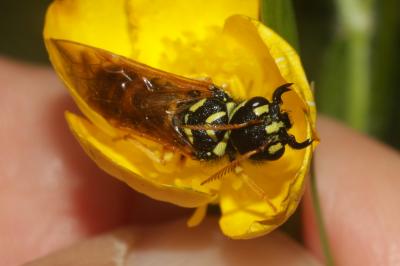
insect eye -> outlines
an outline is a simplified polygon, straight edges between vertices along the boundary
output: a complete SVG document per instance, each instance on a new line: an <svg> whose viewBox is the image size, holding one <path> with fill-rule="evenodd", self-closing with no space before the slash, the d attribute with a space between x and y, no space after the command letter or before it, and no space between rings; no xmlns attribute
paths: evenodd
<svg viewBox="0 0 400 266"><path fill-rule="evenodd" d="M254 97L247 101L247 102L245 106L249 107L254 108L264 105L268 105L269 103L270 102L266 99L262 97Z"/></svg>

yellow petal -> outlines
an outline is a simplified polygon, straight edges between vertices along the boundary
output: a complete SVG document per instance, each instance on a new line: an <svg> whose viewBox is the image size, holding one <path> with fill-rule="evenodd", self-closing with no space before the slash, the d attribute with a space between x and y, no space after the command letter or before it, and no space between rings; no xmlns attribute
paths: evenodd
<svg viewBox="0 0 400 266"><path fill-rule="evenodd" d="M300 162L301 166L297 168L292 164L289 169L279 169L284 163L279 162L280 166L271 167L267 167L259 165L244 165L243 173L232 177L232 175L225 179L220 192L220 204L223 215L220 220L220 226L224 234L232 238L239 239L244 239L256 237L267 233L273 230L286 221L293 213L297 207L303 193L305 178L310 164L312 148L309 148L304 155L304 159ZM256 172L260 170L254 168L262 168L264 175ZM269 170L277 172L266 172ZM254 185L259 186L254 189Z"/></svg>
<svg viewBox="0 0 400 266"><path fill-rule="evenodd" d="M94 47L98 47L139 61L158 68L162 68L160 61L166 56L170 57L179 52L170 44L175 42L182 43L203 39L216 30L221 29L226 18L234 14L242 14L256 18L258 14L258 1L226 0L222 1L200 0L189 1L183 0L168 1L160 0L149 1L143 0L116 0L111 3L107 0L71 0L67 1L57 0L52 3L47 12L44 34L45 39L64 39L86 44Z"/></svg>
<svg viewBox="0 0 400 266"><path fill-rule="evenodd" d="M237 92L238 88L232 88L232 92L235 96L244 98L245 99L256 96L262 96L270 99L275 88L285 83L285 82L276 64L272 55L268 52L268 48L266 44L258 33L258 29L254 25L255 20L242 15L235 15L228 18L225 23L223 32L230 44L233 45L232 42L236 43L241 49L243 54L246 53L248 58L244 59L239 58L237 49L234 54L230 54L230 57L245 67L236 70L233 74L237 76L244 86L244 92ZM245 60L250 62L246 64Z"/></svg>
<svg viewBox="0 0 400 266"><path fill-rule="evenodd" d="M116 0L111 2L107 0L70 0L66 1L62 0L55 0L49 7L47 11L44 30L44 36L45 40L52 38L55 39L62 39L75 41L114 52L117 54L128 56L131 54L132 50L131 36L129 30L128 18L126 14L126 0Z"/></svg>
<svg viewBox="0 0 400 266"><path fill-rule="evenodd" d="M155 199L170 202L177 205L185 207L193 207L202 206L213 200L213 195L208 193L193 190L190 186L185 186L181 184L178 186L169 185L163 183L157 178L160 174L159 170L153 167L153 169L148 168L145 174L140 166L144 164L151 165L148 158L144 152L137 151L129 153L125 151L128 150L133 146L128 142L123 140L120 144L106 134L99 130L85 119L68 112L66 112L66 118L71 130L88 155L95 161L98 166L111 175L128 184L130 187ZM120 147L124 145L125 153L120 153ZM134 156L127 158L130 155ZM163 174L168 175L168 173Z"/></svg>
<svg viewBox="0 0 400 266"><path fill-rule="evenodd" d="M188 227L194 227L198 225L202 222L205 217L207 213L207 205L204 205L197 208L196 209L193 214L187 222Z"/></svg>
<svg viewBox="0 0 400 266"><path fill-rule="evenodd" d="M179 56L180 50L175 49L174 44L179 43L192 43L196 45L194 41L200 41L209 37L211 32L221 29L226 18L234 14L242 14L250 16L254 18L258 16L258 1L224 0L225 1L199 0L190 1L182 0L174 1L156 0L152 1L142 0L129 1L130 8L129 9L133 11L129 17L132 27L139 30L133 35L134 51L133 57L137 60L156 67L162 68L160 58ZM188 46L189 50L194 48Z"/></svg>
<svg viewBox="0 0 400 266"><path fill-rule="evenodd" d="M284 156L277 161L258 163L248 161L242 164L242 171L226 177L221 187L220 196L220 204L223 215L220 221L221 228L226 235L232 238L250 238L268 233L286 221L295 210L303 193L306 175L310 162L314 145L302 150L294 150L287 146ZM301 141L315 138L314 134L315 108L314 104L306 104L313 101L313 97L303 71L299 58L293 49L281 38L271 30L254 20L241 16L235 16L227 20L227 27L234 30L233 36L246 36L240 42L260 58L259 69L265 70L263 74L257 73L258 77L276 79L271 83L260 81L261 85L253 90L248 90L253 96L261 95L270 99L277 83L294 83L293 91L283 94L283 109L289 112L293 126L290 133L296 136L297 140Z"/></svg>
<svg viewBox="0 0 400 266"><path fill-rule="evenodd" d="M50 7L47 14L44 35L52 63L66 84L79 107L91 122L68 113L67 118L72 131L87 152L99 166L137 190L154 198L187 207L205 206L210 202L216 202L219 196L223 215L219 223L224 233L233 238L250 238L267 233L285 221L294 211L303 192L305 176L309 166L314 146L301 150L287 149L283 158L277 161L260 164L245 162L240 173L229 175L222 181L203 186L199 184L226 163L227 159L205 166L197 161L188 160L183 167L179 165L179 156L164 152L161 145L139 138L124 138L123 133L110 125L108 121L92 110L85 101L81 99L65 70L66 66L51 43L50 38L71 40L97 47L122 55L163 70L193 78L211 78L217 85L226 85L229 92L237 99L244 99L254 96L263 96L270 99L275 87L288 82L294 83L293 90L283 96L283 109L288 111L294 124L290 132L300 141L309 138L315 139L315 103L298 56L288 44L272 31L253 19L243 16L230 16L237 13L244 14L254 18L258 16L258 1L162 1L126 0L109 1L73 0L65 1L57 0ZM205 207L199 207L189 224L197 223L205 213ZM220 195L214 194L221 185Z"/></svg>

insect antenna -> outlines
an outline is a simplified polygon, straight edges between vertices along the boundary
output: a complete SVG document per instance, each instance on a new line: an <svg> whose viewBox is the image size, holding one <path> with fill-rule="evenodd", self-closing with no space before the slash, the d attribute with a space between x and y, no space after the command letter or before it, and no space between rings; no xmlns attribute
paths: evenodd
<svg viewBox="0 0 400 266"><path fill-rule="evenodd" d="M203 181L202 180L201 185L205 185L206 184L220 179L225 175L231 172L243 161L248 159L252 156L265 150L266 148L269 144L269 142L267 142L267 143L263 145L256 149L250 151L242 155L212 175Z"/></svg>
<svg viewBox="0 0 400 266"><path fill-rule="evenodd" d="M288 91L290 91L290 86L294 84L292 83L287 83L282 85L275 90L273 94L273 102L278 104L282 104L282 100L281 98L284 93Z"/></svg>
<svg viewBox="0 0 400 266"><path fill-rule="evenodd" d="M212 124L192 125L182 125L179 127L195 130L231 130L243 128L253 125L261 124L265 121L261 120L251 120L249 121L244 123L236 124Z"/></svg>
<svg viewBox="0 0 400 266"><path fill-rule="evenodd" d="M220 179L225 175L233 171L239 164L239 163L243 161L245 159L240 158L233 161L226 166L221 169L206 179L201 182L201 185L205 185L206 184Z"/></svg>

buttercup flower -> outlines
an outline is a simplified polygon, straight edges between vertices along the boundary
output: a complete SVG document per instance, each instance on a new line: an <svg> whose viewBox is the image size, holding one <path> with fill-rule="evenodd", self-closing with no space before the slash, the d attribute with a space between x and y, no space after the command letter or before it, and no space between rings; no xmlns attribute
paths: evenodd
<svg viewBox="0 0 400 266"><path fill-rule="evenodd" d="M286 149L284 156L278 160L255 163L248 160L241 162L240 170L226 175L218 181L201 184L204 180L230 162L227 158L211 162L202 162L188 158L183 163L178 152L166 150L159 144L139 136L126 137L126 132L114 126L104 117L91 108L78 92L72 77L68 75L67 67L76 67L68 65L52 39L68 40L103 49L161 70L195 79L210 78L214 84L224 87L233 98L245 100L258 95L270 99L275 89L284 83L293 83L291 91L284 94L282 108L288 112L293 125L289 132L295 136L297 140L316 139L315 130L316 111L313 96L296 52L278 35L255 19L258 15L258 1L223 0L217 1L168 1L118 0L114 1L100 0L59 0L53 2L47 12L44 34L46 45L53 65L86 118L67 112L66 118L72 131L89 156L105 171L126 183L134 189L155 199L170 202L176 205L198 209L189 221L189 225L196 225L204 216L207 204L219 204L222 212L220 226L224 234L232 238L251 238L268 233L284 222L295 210L303 193L306 175L316 143L300 150Z"/></svg>

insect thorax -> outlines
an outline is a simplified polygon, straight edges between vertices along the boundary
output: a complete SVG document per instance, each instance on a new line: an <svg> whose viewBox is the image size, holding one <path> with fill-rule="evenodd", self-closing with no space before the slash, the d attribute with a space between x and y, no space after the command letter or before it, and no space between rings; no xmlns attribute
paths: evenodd
<svg viewBox="0 0 400 266"><path fill-rule="evenodd" d="M208 98L204 98L191 103L181 116L181 125L228 125L230 113L236 105L236 104L228 94L221 89L215 88L213 91L213 96ZM186 139L195 149L195 157L200 160L211 160L223 156L225 153L229 138L229 131L225 130L214 130L192 129L181 127L181 133Z"/></svg>

